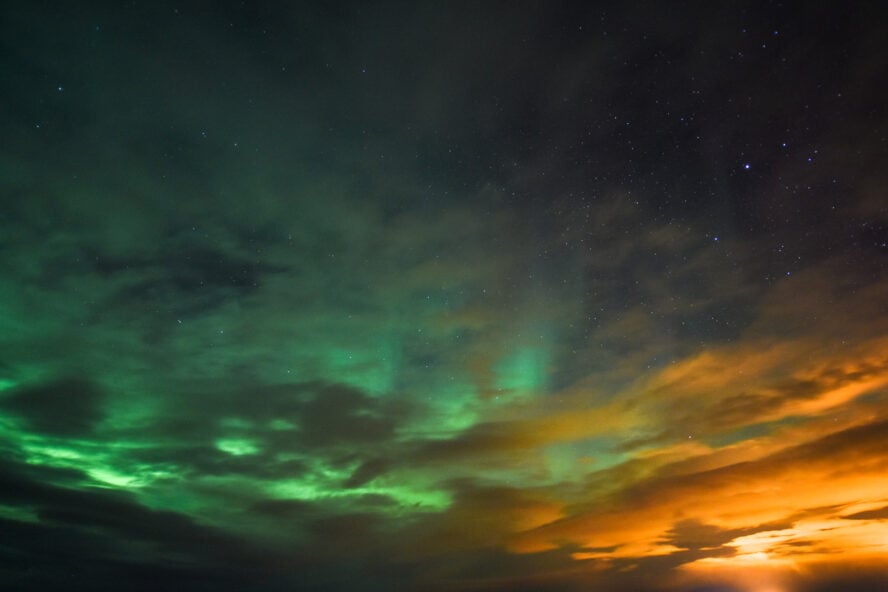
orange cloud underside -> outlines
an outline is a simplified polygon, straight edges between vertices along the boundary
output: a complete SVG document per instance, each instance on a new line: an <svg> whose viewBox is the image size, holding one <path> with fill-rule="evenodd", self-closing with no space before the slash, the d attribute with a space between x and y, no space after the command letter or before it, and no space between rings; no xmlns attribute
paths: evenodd
<svg viewBox="0 0 888 592"><path fill-rule="evenodd" d="M622 461L586 474L580 465L569 496L563 484L545 489L553 507L561 506L557 519L528 528L514 528L504 539L507 550L523 555L569 548L572 559L633 569L651 557L673 557L676 579L725 577L750 590L785 590L784 577L823 563L846 566L888 564L888 415L888 341L877 327L860 326L846 327L858 336L853 345L834 341L832 332L782 340L767 334L764 320L745 340L696 354L636 381L623 392L592 408L574 406L574 401L589 400L587 386L565 394L560 410L510 410L527 418L504 416L497 429L508 431L532 459L532 449L580 442L587 438L609 438L626 453Z"/></svg>

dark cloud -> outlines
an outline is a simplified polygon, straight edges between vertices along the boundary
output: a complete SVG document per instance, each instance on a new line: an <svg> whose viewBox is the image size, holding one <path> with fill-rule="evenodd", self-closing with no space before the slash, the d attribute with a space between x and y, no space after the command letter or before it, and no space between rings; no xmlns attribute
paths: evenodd
<svg viewBox="0 0 888 592"><path fill-rule="evenodd" d="M44 586L48 589L93 589L91 579L115 578L131 572L137 589L147 588L149 581L159 583L193 579L199 590L215 581L217 585L226 580L239 580L231 566L249 564L258 567L273 559L268 551L218 529L200 525L187 516L175 512L149 509L141 505L131 496L103 489L53 485L47 481L71 476L56 469L35 468L17 463L5 462L3 467L4 483L0 501L22 510L23 520L5 520L0 546L11 551L13 560L29 567L26 571L14 570L10 564L5 568L21 587ZM229 578L201 578L200 573L208 570L229 573ZM36 517L34 521L25 517L30 513Z"/></svg>
<svg viewBox="0 0 888 592"><path fill-rule="evenodd" d="M254 503L251 508L257 512L262 514L266 514L280 519L305 516L309 516L318 510L315 503L300 500L284 499L264 499Z"/></svg>
<svg viewBox="0 0 888 592"><path fill-rule="evenodd" d="M853 520L884 520L888 519L888 506L874 510L864 511L843 516L843 518Z"/></svg>
<svg viewBox="0 0 888 592"><path fill-rule="evenodd" d="M152 262L135 262L139 266L144 267L142 273L134 274L128 285L109 298L107 305L125 318L133 316L135 303L156 310L163 310L166 317L175 317L176 322L203 314L227 303L240 300L255 291L271 276L286 270L282 267L244 258L235 254L199 247L190 249L186 247L167 254ZM134 267L127 261L110 261L96 257L96 264L102 273L126 272L133 271Z"/></svg>
<svg viewBox="0 0 888 592"><path fill-rule="evenodd" d="M686 519L675 524L669 532L669 541L678 547L698 550L707 547L718 547L735 538L737 534L732 531L726 531L716 526L704 524L695 519Z"/></svg>
<svg viewBox="0 0 888 592"><path fill-rule="evenodd" d="M852 570L843 571L839 569L832 569L827 566L819 566L806 577L801 578L802 582L797 588L803 592L826 592L832 590L846 590L850 592L863 592L873 590L877 590L885 585L888 580L888 570L877 567L862 567Z"/></svg>
<svg viewBox="0 0 888 592"><path fill-rule="evenodd" d="M419 408L406 400L395 397L373 397L357 388L348 385L313 381L304 383L256 384L234 388L223 385L215 385L161 402L178 407L178 414L169 413L161 417L157 425L149 426L148 430L172 436L178 434L204 436L219 434L226 420L232 420L233 434L258 435L283 442L285 440L311 448L363 442L368 444L386 442L392 438L396 427L405 422ZM286 423L279 428L270 425L276 420ZM208 414L205 404L209 401L213 402Z"/></svg>
<svg viewBox="0 0 888 592"><path fill-rule="evenodd" d="M49 434L65 436L88 435L104 417L104 394L98 386L85 379L67 378L41 384L23 386L13 390L0 400L0 405L10 413L26 421L33 429Z"/></svg>
<svg viewBox="0 0 888 592"><path fill-rule="evenodd" d="M506 423L485 423L475 425L451 439L431 441L423 444L414 451L413 455L421 462L432 462L470 456L482 456L487 453L508 452L532 446L538 441L533 435L523 433L519 426Z"/></svg>
<svg viewBox="0 0 888 592"><path fill-rule="evenodd" d="M83 477L82 473L76 470L37 466L30 465L10 459L2 461L3 470L0 474L3 485L1 494L4 502L15 505L27 507L29 503L39 503L44 497L51 496L55 488L47 483L55 483L68 486L72 490Z"/></svg>
<svg viewBox="0 0 888 592"><path fill-rule="evenodd" d="M371 481L380 475L384 474L389 468L388 464L384 459L374 458L362 463L351 475L344 484L345 487L359 487Z"/></svg>

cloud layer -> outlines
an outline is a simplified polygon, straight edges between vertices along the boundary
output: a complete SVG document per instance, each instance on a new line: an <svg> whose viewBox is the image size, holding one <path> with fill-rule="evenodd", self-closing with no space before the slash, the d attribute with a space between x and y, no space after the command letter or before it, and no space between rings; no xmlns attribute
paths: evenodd
<svg viewBox="0 0 888 592"><path fill-rule="evenodd" d="M10 114L0 124L0 201L0 582L10 590L341 590L578 591L587 589L752 592L874 589L887 581L888 538L888 331L884 178L886 105L876 90L888 67L874 8L788 10L745 6L508 8L346 3L331 7L222 4L210 11L167 4L51 7L39 2L1 10L0 86Z"/></svg>

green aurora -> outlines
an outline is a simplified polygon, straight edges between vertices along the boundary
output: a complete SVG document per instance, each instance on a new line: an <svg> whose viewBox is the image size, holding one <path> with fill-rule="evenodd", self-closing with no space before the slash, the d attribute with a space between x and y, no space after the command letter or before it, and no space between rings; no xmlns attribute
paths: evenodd
<svg viewBox="0 0 888 592"><path fill-rule="evenodd" d="M803 531L816 503L798 493L826 482L816 452L852 466L860 481L833 481L847 495L816 501L851 532L841 543L855 563L835 563L827 551L805 570L784 575L782 562L763 567L771 580L807 592L834 580L856 591L883 581L886 545L864 544L888 503L875 492L888 472L878 459L888 402L884 171L886 111L874 84L888 63L873 8L856 7L822 40L818 33L833 15L738 3L694 9L699 25L650 2L635 10L612 2L570 7L446 7L428 3L39 3L5 4L0 12L3 114L0 181L0 587L9 590L709 590L764 591L716 563L726 557L760 557L742 545L755 533ZM749 484L761 473L787 478L780 511L741 502L719 470Z"/></svg>

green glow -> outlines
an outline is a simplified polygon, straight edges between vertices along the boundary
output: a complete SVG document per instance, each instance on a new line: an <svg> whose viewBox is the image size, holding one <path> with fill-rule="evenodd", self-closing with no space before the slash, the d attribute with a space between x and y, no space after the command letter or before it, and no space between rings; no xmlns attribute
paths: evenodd
<svg viewBox="0 0 888 592"><path fill-rule="evenodd" d="M39 517L31 508L24 506L12 506L0 504L0 518L10 520L18 521L22 522L39 523Z"/></svg>
<svg viewBox="0 0 888 592"><path fill-rule="evenodd" d="M286 431L299 429L297 425L287 420L283 419L274 419L268 423L268 428L275 431Z"/></svg>
<svg viewBox="0 0 888 592"><path fill-rule="evenodd" d="M877 82L888 67L882 22L859 3L831 24L825 11L742 10L720 2L690 19L664 2L607 9L477 2L458 11L446 2L344 6L290 2L239 3L91 2L12 2L0 6L3 63L0 174L0 521L0 590L124 589L441 591L641 589L699 587L696 575L731 590L727 575L751 570L787 589L818 588L817 573L846 576L844 562L861 549L861 574L888 562L884 456L888 402L886 219L882 162L888 104L878 100ZM790 566L797 550L804 570L797 586ZM755 533L762 554L735 539ZM793 524L793 534L767 534L778 524ZM837 526L820 542L814 531Z"/></svg>
<svg viewBox="0 0 888 592"><path fill-rule="evenodd" d="M591 470L600 471L617 465L631 458L630 454L623 452L614 452L617 442L609 439L599 438L552 445L547 447L543 450L543 456L548 474L548 481L552 483L563 483L580 480Z"/></svg>
<svg viewBox="0 0 888 592"><path fill-rule="evenodd" d="M229 454L236 456L254 455L260 452L260 448L253 440L242 438L225 438L216 440L215 444L218 449Z"/></svg>
<svg viewBox="0 0 888 592"><path fill-rule="evenodd" d="M23 386L37 383L46 378L47 372L45 367L31 363L23 364L12 367L0 377L0 393ZM8 329L3 326L4 322L9 320L9 315L22 317L22 312L12 313L0 311L0 335L5 335ZM0 303L2 303L4 294L0 289ZM8 328L9 333L13 333L17 330ZM3 368L4 371L8 369Z"/></svg>
<svg viewBox="0 0 888 592"><path fill-rule="evenodd" d="M112 399L106 403L107 416L105 420L105 424L116 429L133 429L137 430L141 427L149 424L157 417L165 412L152 392L143 392L134 390L138 395L131 398L121 399Z"/></svg>
<svg viewBox="0 0 888 592"><path fill-rule="evenodd" d="M81 471L94 481L104 486L126 489L141 488L161 479L167 479L174 476L173 472L159 465L132 462L128 457L128 452L139 448L138 444L122 442L104 444L95 442L70 440L61 443L58 439L45 439L32 435L22 435L22 450L27 453L26 458L28 464Z"/></svg>
<svg viewBox="0 0 888 592"><path fill-rule="evenodd" d="M236 417L226 417L221 420L220 424L223 428L236 429L248 429L252 427L253 423L242 418Z"/></svg>
<svg viewBox="0 0 888 592"><path fill-rule="evenodd" d="M115 487L122 488L139 487L143 485L138 478L120 473L109 469L97 468L92 468L87 471L88 475L97 481L107 485L111 485Z"/></svg>
<svg viewBox="0 0 888 592"><path fill-rule="evenodd" d="M368 495L383 495L391 497L398 505L400 511L412 509L420 511L440 511L445 509L450 505L451 501L450 495L443 491L427 490L418 490L405 486L370 486L346 489L326 488L319 483L308 480L282 480L270 484L268 491L273 496L282 499L289 499L305 501L358 498Z"/></svg>
<svg viewBox="0 0 888 592"><path fill-rule="evenodd" d="M69 460L79 460L84 458L83 454L70 448L62 448L50 446L34 445L28 445L23 448L34 457L48 457L48 459Z"/></svg>
<svg viewBox="0 0 888 592"><path fill-rule="evenodd" d="M389 392L392 387L395 370L395 348L390 343L380 342L371 347L364 349L331 348L326 352L326 356L329 375L336 376L343 382L353 385L370 393L377 394Z"/></svg>
<svg viewBox="0 0 888 592"><path fill-rule="evenodd" d="M432 411L427 418L413 423L403 428L402 433L406 436L416 436L421 435L428 438L449 438L473 425L479 416L477 388L469 382L454 380L442 384L434 385L424 400Z"/></svg>
<svg viewBox="0 0 888 592"><path fill-rule="evenodd" d="M545 387L549 362L547 352L541 347L524 347L517 350L500 361L495 368L496 376L494 387L501 390L518 394L524 394L539 391Z"/></svg>
<svg viewBox="0 0 888 592"><path fill-rule="evenodd" d="M354 473L359 465L332 466L327 463L305 458L311 469L305 476L289 479L282 479L264 483L263 488L266 495L274 498L318 502L339 500L350 503L359 503L362 497L372 495L382 495L391 498L396 506L383 511L391 512L438 511L446 509L451 503L450 495L446 491L436 488L434 482L419 474L381 477L363 486L350 488L342 487L343 482Z"/></svg>

